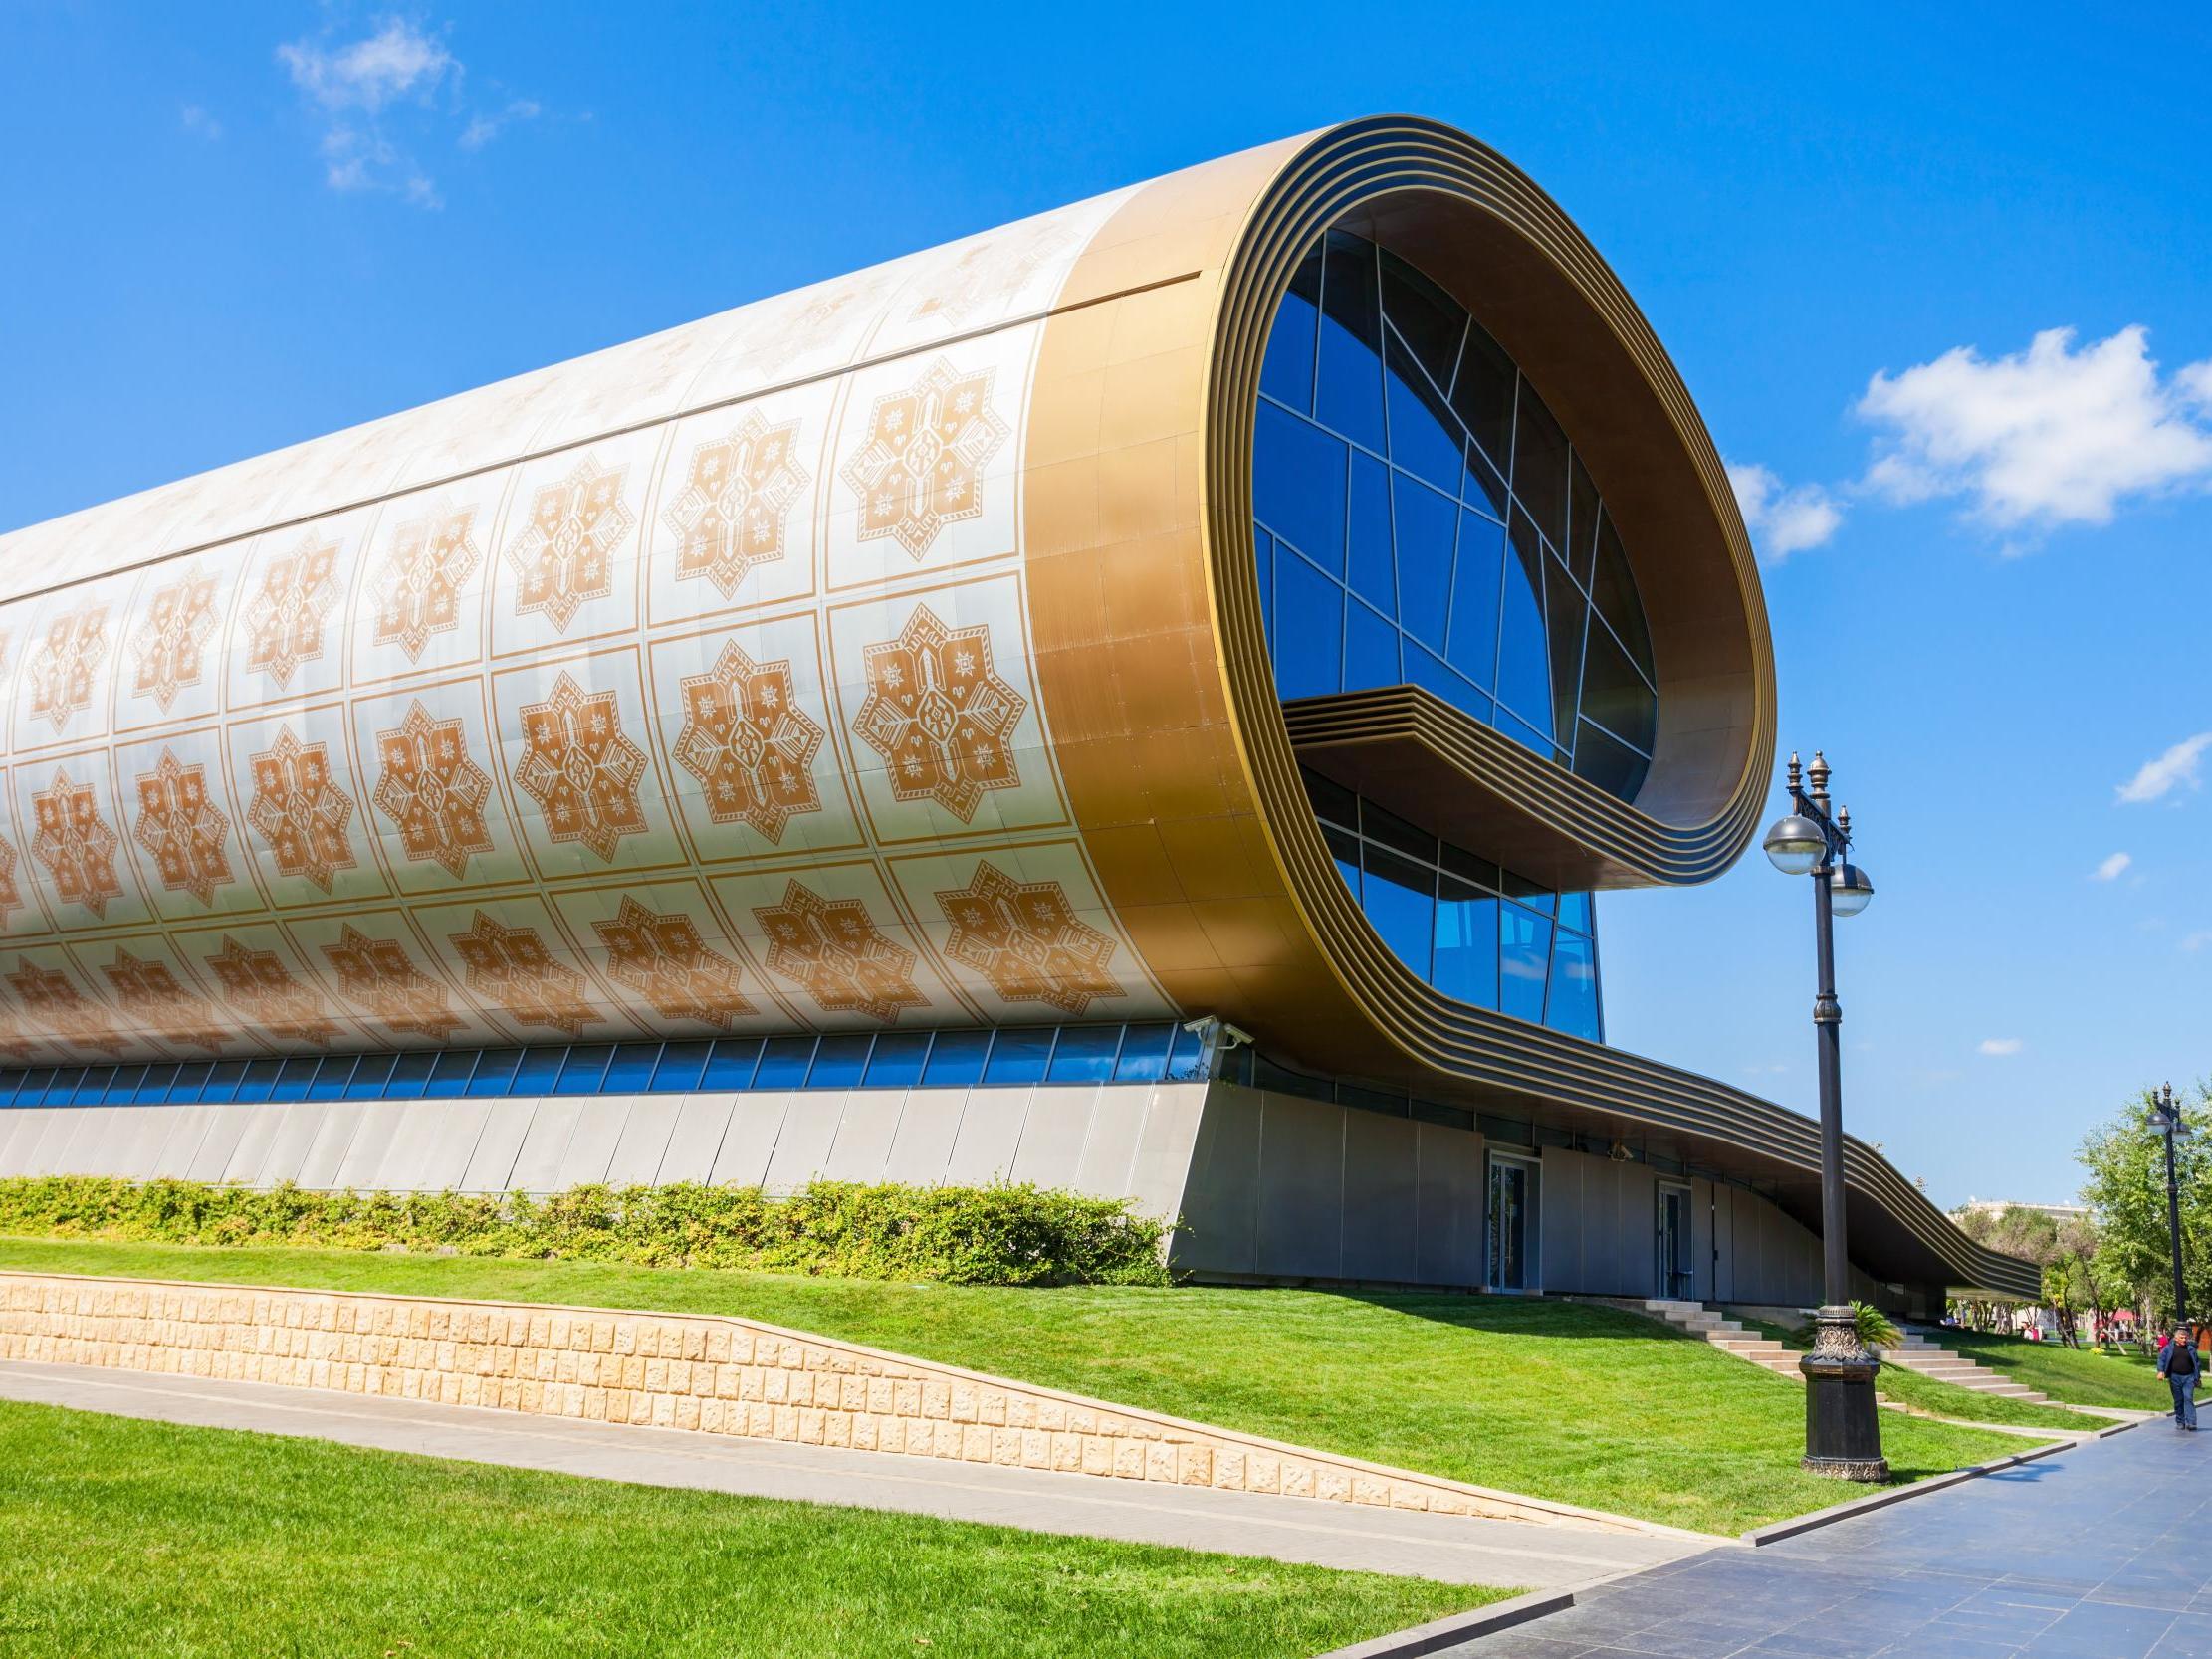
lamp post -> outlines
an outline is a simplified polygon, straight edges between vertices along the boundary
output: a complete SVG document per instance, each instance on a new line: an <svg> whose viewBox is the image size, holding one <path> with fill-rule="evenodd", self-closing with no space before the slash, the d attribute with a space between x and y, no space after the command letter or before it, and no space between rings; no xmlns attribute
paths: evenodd
<svg viewBox="0 0 2212 1659"><path fill-rule="evenodd" d="M2177 1333L2185 1317L2185 1297L2176 1170L2175 1138L2190 1133L2169 1081L2151 1098L2149 1112L2151 1125L2163 1134L2166 1190L2174 1301L2173 1325Z"/></svg>
<svg viewBox="0 0 2212 1659"><path fill-rule="evenodd" d="M1850 1296L1840 1091L1840 1005L1834 984L1833 918L1857 915L1872 900L1874 887L1850 859L1851 831L1849 808L1830 815L1830 767L1818 750L1812 766L1803 770L1794 752L1787 768L1792 810L1769 827L1762 845L1770 860L1782 873L1813 878L1818 988L1813 1015L1817 1038L1821 1136L1824 1302L1818 1313L1813 1348L1799 1362L1807 1383L1807 1448L1801 1464L1808 1471L1854 1481L1879 1482L1887 1479L1873 1383L1880 1361L1860 1342Z"/></svg>

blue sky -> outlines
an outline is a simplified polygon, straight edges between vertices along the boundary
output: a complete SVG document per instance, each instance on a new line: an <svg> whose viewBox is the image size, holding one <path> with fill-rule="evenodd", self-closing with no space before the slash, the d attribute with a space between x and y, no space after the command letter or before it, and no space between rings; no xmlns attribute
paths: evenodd
<svg viewBox="0 0 2212 1659"><path fill-rule="evenodd" d="M1406 109L1460 123L1513 156L1579 220L1649 312L1755 505L1780 663L1784 746L1827 747L1880 896L1841 933L1848 1121L1938 1198L2064 1196L2083 1130L2145 1082L2212 1073L2212 677L2202 644L2212 603L2212 219L2206 24L2095 24L2077 8L1856 11L1848 25L1770 8L839 6L135 6L15 0L1 66L0 528L32 521L1241 147L1362 113ZM1753 856L1710 889L1611 897L1600 908L1613 1040L1811 1108L1809 895Z"/></svg>

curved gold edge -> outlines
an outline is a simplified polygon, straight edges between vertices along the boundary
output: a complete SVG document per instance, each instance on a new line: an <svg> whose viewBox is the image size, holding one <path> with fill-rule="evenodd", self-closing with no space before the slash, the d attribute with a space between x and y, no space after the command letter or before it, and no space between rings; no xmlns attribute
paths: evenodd
<svg viewBox="0 0 2212 1659"><path fill-rule="evenodd" d="M1652 839L1699 842L1703 876L1725 870L1748 843L1761 816L1775 724L1771 653L1755 567L1718 456L1670 360L1612 274L1557 207L1511 165L1464 136L1419 122L1361 122L1325 136L1285 169L1255 212L1224 284L1208 422L1217 491L1207 522L1227 673L1265 822L1306 916L1323 936L1325 953L1367 1013L1426 1072L1762 1151L1787 1167L1818 1173L1818 1126L1778 1107L1708 1081L1447 1001L1402 966L1382 943L1336 876L1297 779L1289 723L1261 718L1276 703L1251 558L1249 418L1273 305L1312 239L1363 201L1413 188L1439 191L1512 222L1611 322L1668 411L1706 489L1746 603L1756 684L1755 725L1727 805L1709 823L1675 830L1632 809L1610 812L1590 798L1601 793L1452 711L1450 721L1413 701L1431 735L1455 744L1473 776L1501 778L1560 827L1612 830L1589 837L1627 863ZM1846 1182L1895 1217L1918 1243L1965 1281L2036 1289L2032 1268L1977 1248L1880 1155L1853 1143ZM1627 834L1641 817L1651 828L1642 837ZM1652 1097L1672 1096L1671 1111Z"/></svg>
<svg viewBox="0 0 2212 1659"><path fill-rule="evenodd" d="M1550 882L1559 891L1702 883L1723 873L1740 853L1732 825L1707 825L1683 831L1658 822L1623 800L1527 749L1423 687L1399 685L1300 700L1281 706L1288 738L1301 760L1328 751L1384 746L1417 750L1433 762L1434 776L1422 780L1436 810L1427 817L1385 797L1380 803L1452 840L1440 817L1451 815L1454 790L1478 790L1487 805L1525 820L1530 833L1577 850L1552 870L1525 869L1502 850L1461 840L1463 846Z"/></svg>
<svg viewBox="0 0 2212 1659"><path fill-rule="evenodd" d="M1368 121L1192 169L1139 191L1085 253L1070 287L1102 293L1172 264L1201 274L1166 303L1151 297L1082 311L1048 325L1036 374L1024 546L1040 690L1074 814L1118 922L1170 997L1187 1013L1217 1012L1253 1032L1271 1051L1341 1077L1392 1082L1426 1096L1613 1134L1628 1129L1676 1138L1697 1159L1802 1187L1819 1169L1817 1128L1803 1118L1714 1082L1444 998L1398 963L1341 886L1300 781L1289 727L1275 695L1252 572L1249 416L1271 309L1310 240L1365 201L1420 189L1496 216L1555 249L1554 267L1633 347L1688 458L1745 603L1747 673L1756 696L1720 810L1676 826L1621 805L1600 809L1516 754L1491 756L1561 819L1607 810L1616 828L1647 819L1628 856L1670 838L1696 838L1715 873L1736 857L1757 829L1773 746L1772 657L1750 552L1717 456L1656 338L1601 262L1539 190L1473 140L1426 122ZM1880 1157L1853 1141L1846 1151L1853 1203L1875 1206L1855 1256L1880 1279L2032 1288L2033 1268L1975 1247Z"/></svg>

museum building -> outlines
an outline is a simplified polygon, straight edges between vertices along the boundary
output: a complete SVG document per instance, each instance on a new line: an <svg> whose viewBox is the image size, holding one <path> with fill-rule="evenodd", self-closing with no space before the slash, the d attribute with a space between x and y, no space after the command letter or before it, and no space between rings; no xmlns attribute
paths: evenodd
<svg viewBox="0 0 2212 1659"><path fill-rule="evenodd" d="M356 1189L552 1190L586 1182L1037 1181L1183 1217L1176 1260L1193 1274L1805 1304L1819 1299L1817 1128L1773 1103L1606 1044L1596 894L1702 882L1731 866L1766 813L1776 732L1772 651L1755 564L1718 456L1668 357L1602 258L1540 188L1476 139L1435 122L1389 116L1272 144L0 538L0 1175L83 1173ZM1852 1259L1869 1298L1924 1313L1953 1285L2033 1294L2033 1268L1975 1246L1870 1146L1847 1143Z"/></svg>

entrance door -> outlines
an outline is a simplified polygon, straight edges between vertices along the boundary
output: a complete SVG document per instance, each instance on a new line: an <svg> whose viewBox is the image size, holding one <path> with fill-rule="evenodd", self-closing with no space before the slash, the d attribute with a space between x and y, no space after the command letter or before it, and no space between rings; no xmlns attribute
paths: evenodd
<svg viewBox="0 0 2212 1659"><path fill-rule="evenodd" d="M1689 1187L1661 1184L1658 1189L1658 1296L1670 1299L1690 1299L1694 1288L1692 1246L1691 1195Z"/></svg>
<svg viewBox="0 0 2212 1659"><path fill-rule="evenodd" d="M1492 1291L1532 1291L1541 1288L1537 1260L1537 1204L1539 1165L1531 1161L1493 1153L1489 1160L1487 1220L1488 1244L1486 1284Z"/></svg>

